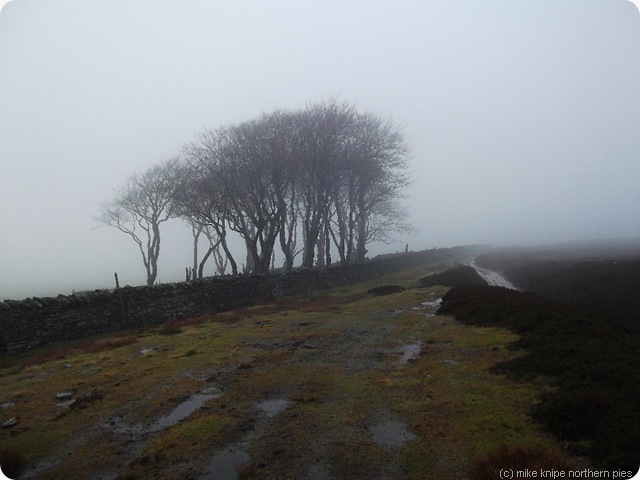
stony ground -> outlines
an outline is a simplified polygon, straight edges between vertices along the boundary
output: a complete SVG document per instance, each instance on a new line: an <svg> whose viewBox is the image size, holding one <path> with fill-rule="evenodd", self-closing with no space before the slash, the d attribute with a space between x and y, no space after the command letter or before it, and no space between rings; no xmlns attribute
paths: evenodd
<svg viewBox="0 0 640 480"><path fill-rule="evenodd" d="M16 359L4 359L0 366L0 422L15 419L16 423L0 430L2 450L28 465L21 478L48 479L307 479L462 479L475 456L504 443L554 444L526 414L545 386L519 383L487 371L498 362L522 354L505 348L516 337L506 330L464 326L449 317L436 316L438 301L447 289L438 286L419 288L416 280L428 270L415 269L376 282L200 318L152 330L70 344ZM366 293L371 287L395 283L409 288L391 295L375 296Z"/></svg>

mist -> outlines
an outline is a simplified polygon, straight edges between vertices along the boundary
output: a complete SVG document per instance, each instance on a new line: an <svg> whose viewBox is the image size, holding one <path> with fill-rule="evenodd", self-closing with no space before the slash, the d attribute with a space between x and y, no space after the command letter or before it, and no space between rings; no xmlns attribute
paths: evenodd
<svg viewBox="0 0 640 480"><path fill-rule="evenodd" d="M118 272L121 284L144 284L145 272L136 245L126 236L93 220L102 202L109 201L126 178L177 154L204 129L240 122L277 109L293 109L334 97L402 125L411 150L409 168L412 182L403 200L416 233L398 235L396 243L372 245L370 255L389 252L471 244L537 244L640 236L640 88L640 13L629 0L448 1L258 2L178 1L12 0L1 7L0 28L0 299L47 295L114 286L113 272ZM192 264L191 233L185 223L174 219L164 227L158 281L182 281L185 267Z"/></svg>

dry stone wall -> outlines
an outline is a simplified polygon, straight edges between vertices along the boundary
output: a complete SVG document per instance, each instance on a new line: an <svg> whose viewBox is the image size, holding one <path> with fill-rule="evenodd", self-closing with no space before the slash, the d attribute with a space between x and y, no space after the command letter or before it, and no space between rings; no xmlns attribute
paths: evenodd
<svg viewBox="0 0 640 480"><path fill-rule="evenodd" d="M45 298L29 298L21 301L9 300L0 303L0 355L13 354L43 346L102 333L132 329L208 312L222 311L269 301L280 297L300 294L367 280L415 265L450 261L474 254L474 247L448 248L381 256L360 264L348 265L337 265L322 269L305 270L301 269L286 273L275 273L264 275L212 277L196 281L152 286L126 287L113 290L99 290L78 294Z"/></svg>

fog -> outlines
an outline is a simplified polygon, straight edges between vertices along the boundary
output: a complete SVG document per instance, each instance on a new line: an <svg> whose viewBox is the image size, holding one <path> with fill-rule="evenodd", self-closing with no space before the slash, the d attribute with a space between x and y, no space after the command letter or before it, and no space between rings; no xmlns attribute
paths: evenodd
<svg viewBox="0 0 640 480"><path fill-rule="evenodd" d="M377 113L402 126L411 149L410 170L413 182L403 200L417 233L399 234L396 243L371 246L371 254L403 250L406 243L412 250L477 243L506 244L536 244L580 240L640 236L640 17L636 5L625 0L545 0L323 1L99 0L13 0L2 7L0 19L0 298L22 298L113 286L113 272L119 273L121 284L144 284L145 274L137 247L128 236L94 221L101 203L109 200L128 176L178 154L180 147L204 129L246 120L278 108L296 108L331 98L354 103L360 111ZM190 230L177 220L164 228L158 281L180 281L192 257Z"/></svg>

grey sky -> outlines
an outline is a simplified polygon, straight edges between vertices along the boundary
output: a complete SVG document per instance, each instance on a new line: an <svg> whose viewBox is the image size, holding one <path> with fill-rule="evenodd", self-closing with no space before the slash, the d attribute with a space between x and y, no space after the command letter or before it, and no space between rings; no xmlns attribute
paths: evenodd
<svg viewBox="0 0 640 480"><path fill-rule="evenodd" d="M6 4L0 15L0 299L53 294L79 289L111 287L116 270L124 283L137 284L144 282L144 271L133 241L113 229L99 228L93 218L100 206L128 176L177 154L181 145L193 139L202 129L245 120L277 108L294 108L334 96L402 124L412 149L411 170L414 183L405 199L419 233L375 252L399 250L408 242L413 249L474 243L548 243L577 239L640 236L640 16L634 4L624 0L543 0L339 1L15 0ZM160 282L180 280L191 255L189 230L177 221L166 230L160 260Z"/></svg>

